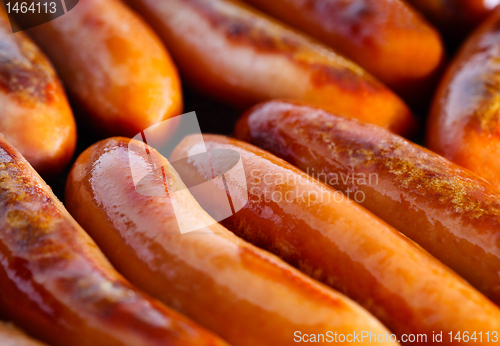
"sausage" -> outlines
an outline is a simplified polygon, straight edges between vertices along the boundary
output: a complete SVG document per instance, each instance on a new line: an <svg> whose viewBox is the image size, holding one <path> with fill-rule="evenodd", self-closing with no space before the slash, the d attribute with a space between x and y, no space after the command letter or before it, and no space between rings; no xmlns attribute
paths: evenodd
<svg viewBox="0 0 500 346"><path fill-rule="evenodd" d="M456 42L460 40L485 19L500 2L499 0L446 0L442 1L428 0L409 0L407 1L421 11L443 31L449 39Z"/></svg>
<svg viewBox="0 0 500 346"><path fill-rule="evenodd" d="M0 136L0 314L23 328L31 335L56 346L94 346L99 345L122 346L126 345L141 346L190 345L221 346L225 344L210 333L136 289L115 271L92 240L68 213L46 185L17 150Z"/></svg>
<svg viewBox="0 0 500 346"><path fill-rule="evenodd" d="M500 238L500 192L495 188L476 175L423 148L380 128L342 117L303 105L277 101L256 106L240 119L235 130L235 136L269 151L346 194L420 245L467 280L496 303L500 305L500 243L495 240Z"/></svg>
<svg viewBox="0 0 500 346"><path fill-rule="evenodd" d="M29 337L12 325L4 322L0 322L0 344L3 346L44 346L44 344Z"/></svg>
<svg viewBox="0 0 500 346"><path fill-rule="evenodd" d="M27 31L46 52L56 67L69 92L89 119L82 119L82 123L89 124L92 129L102 135L124 135L133 136L154 124L182 113L182 98L178 73L161 41L144 21L118 0L80 0L76 7L64 15Z"/></svg>
<svg viewBox="0 0 500 346"><path fill-rule="evenodd" d="M248 203L233 215L222 221L223 225L240 237L277 255L310 276L344 293L362 305L404 341L404 333L426 334L428 344L432 341L433 332L444 332L443 344L451 344L448 333L454 331L484 332L500 329L500 310L464 280L394 229L348 198L273 155L244 142L222 136L206 135L202 137L209 152L216 150L233 150L240 154L245 173L248 192ZM179 174L188 185L211 174L200 163L195 155L178 167ZM200 137L192 136L185 138L172 153L171 162L194 151L200 144ZM195 196L202 206L212 214L220 210L219 200L212 197L213 193L199 191ZM226 181L232 200L240 201L242 192L231 187L241 183L226 176ZM226 159L222 156L214 154L211 163L215 167Z"/></svg>
<svg viewBox="0 0 500 346"><path fill-rule="evenodd" d="M430 96L445 57L444 49L439 33L417 12L403 1L381 0L357 0L353 1L333 0L245 0L246 2L315 37L359 65L413 104L427 100Z"/></svg>
<svg viewBox="0 0 500 346"><path fill-rule="evenodd" d="M276 98L296 99L312 103L328 110L351 116L389 128L397 133L408 135L416 129L414 119L406 105L391 91L359 67L329 49L236 1L228 0L130 0L126 2L141 13L156 30L170 49L185 81L193 87L216 99L222 100L242 109L263 101Z"/></svg>
<svg viewBox="0 0 500 346"><path fill-rule="evenodd" d="M16 146L36 170L45 177L51 178L55 176L63 169L70 159L74 151L76 143L76 127L72 112L63 89L53 68L45 56L24 33L13 33L4 6L0 3L0 81L0 103L2 107L0 114L0 130L12 144Z"/></svg>
<svg viewBox="0 0 500 346"><path fill-rule="evenodd" d="M93 145L80 156L73 167L67 180L66 199L68 209L93 237L116 268L142 289L212 330L235 346L272 345L293 345L299 336L323 334L322 344L328 344L328 331L351 335L365 331L378 335L389 333L379 322L351 300L317 283L275 257L241 240L223 227L203 211L186 188L169 162L157 152L142 142L123 138L112 138ZM139 194L133 179L147 175L137 183L138 188L145 185L144 179L152 185L144 191L152 191L156 186L169 194ZM180 234L187 224L192 227L193 232ZM383 344L394 344L386 340Z"/></svg>
<svg viewBox="0 0 500 346"><path fill-rule="evenodd" d="M497 115L499 91L498 91L500 46L500 8L482 26L470 36L455 58L442 80L435 97L428 122L426 141L428 147L432 150L457 164L470 170L487 180L498 188L500 184L500 162L496 159L500 152L500 120Z"/></svg>

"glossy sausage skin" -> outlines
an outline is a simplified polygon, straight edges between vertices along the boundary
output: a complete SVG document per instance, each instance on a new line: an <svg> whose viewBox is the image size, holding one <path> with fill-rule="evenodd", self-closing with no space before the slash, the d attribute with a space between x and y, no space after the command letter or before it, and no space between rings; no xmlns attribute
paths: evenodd
<svg viewBox="0 0 500 346"><path fill-rule="evenodd" d="M187 319L137 290L115 271L92 240L72 218L48 187L19 153L0 136L0 314L11 320L34 336L55 346L93 346L100 345L123 346L208 345L212 346L225 344Z"/></svg>
<svg viewBox="0 0 500 346"><path fill-rule="evenodd" d="M56 67L69 92L90 118L82 122L89 123L93 130L101 134L133 136L152 125L182 112L182 98L177 71L161 41L144 21L118 0L80 0L77 6L65 15L28 31L48 55Z"/></svg>
<svg viewBox="0 0 500 346"><path fill-rule="evenodd" d="M491 13L494 8L500 4L500 0L410 0L406 0L411 4L421 11L443 31L447 37L454 41L458 41L461 39L473 29Z"/></svg>
<svg viewBox="0 0 500 346"><path fill-rule="evenodd" d="M63 169L70 159L74 151L76 143L76 127L72 112L63 89L55 72L47 58L24 33L13 33L4 7L0 2L0 126L0 131L26 158L37 171L45 177L53 177Z"/></svg>
<svg viewBox="0 0 500 346"><path fill-rule="evenodd" d="M498 115L498 110L500 106L500 8L478 30L469 37L445 75L435 97L428 124L427 135L427 145L430 149L447 158L457 164L469 169L487 180L498 188L500 184L500 162L498 158L500 154L500 119Z"/></svg>
<svg viewBox="0 0 500 346"><path fill-rule="evenodd" d="M415 130L414 119L407 107L395 94L359 67L327 48L238 2L229 0L128 0L129 4L140 12L157 31L168 46L187 83L213 97L243 108L249 107L260 101L278 98L295 99L310 102L320 107L354 117L389 128L397 133L408 134Z"/></svg>
<svg viewBox="0 0 500 346"><path fill-rule="evenodd" d="M5 346L42 346L46 345L27 336L21 331L12 325L4 322L0 322L0 345Z"/></svg>
<svg viewBox="0 0 500 346"><path fill-rule="evenodd" d="M430 97L438 73L444 59L444 50L439 33L423 17L404 2L399 0L357 0L353 1L335 0L244 0L248 3L313 36L361 66L406 99L414 102L423 101Z"/></svg>
<svg viewBox="0 0 500 346"><path fill-rule="evenodd" d="M307 274L339 290L357 301L368 309L395 333L423 333L431 340L433 331L441 331L445 334L455 330L474 332L500 329L500 310L461 278L394 229L343 195L269 153L240 141L221 136L205 135L204 139L207 149L229 149L237 151L241 155L247 180L249 202L232 216L221 222L230 230L254 244L278 255ZM193 156L183 169L178 169L180 175L187 184L208 174ZM173 152L171 160L182 157L196 149L199 144L199 138L191 136L186 138ZM216 214L218 206L212 195L201 192L195 196L203 207ZM240 184L226 177L226 185ZM238 199L238 195L234 193L230 197ZM443 345L450 341L443 339Z"/></svg>
<svg viewBox="0 0 500 346"><path fill-rule="evenodd" d="M360 332L366 330L376 334L384 334L388 331L374 318L352 301L312 280L272 255L244 242L219 224L203 211L165 158L141 142L123 138L113 138L98 143L86 150L77 160L68 179L66 197L68 208L79 222L83 224L114 265L130 280L149 293L219 334L233 345L293 345L296 331L307 334L328 332L347 333ZM152 171L160 174L149 178L151 183L167 190L168 196L147 197L136 192L132 174L142 177L150 171L147 162L151 162ZM193 224L207 220L213 224L191 233L180 234L179 224ZM131 165L135 167L135 174L131 170Z"/></svg>
<svg viewBox="0 0 500 346"><path fill-rule="evenodd" d="M283 102L271 102L254 107L236 125L235 136L269 151L353 198L357 192L357 200L365 207L416 242L471 283L496 303L500 305L500 192L482 179L439 156L383 129L302 105Z"/></svg>

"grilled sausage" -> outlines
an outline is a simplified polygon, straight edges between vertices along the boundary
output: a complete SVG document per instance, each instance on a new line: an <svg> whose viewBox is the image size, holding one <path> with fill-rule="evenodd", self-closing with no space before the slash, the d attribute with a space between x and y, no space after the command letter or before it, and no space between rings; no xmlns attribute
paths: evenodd
<svg viewBox="0 0 500 346"><path fill-rule="evenodd" d="M53 68L47 59L29 38L23 33L13 33L6 14L4 6L0 2L0 102L1 106L0 117L0 130L8 139L26 158L37 171L45 177L53 177L63 169L70 159L74 151L76 142L76 128L74 118L63 89Z"/></svg>
<svg viewBox="0 0 500 346"><path fill-rule="evenodd" d="M5 346L41 346L45 345L40 342L33 339L27 336L22 332L12 325L4 322L0 322L0 345Z"/></svg>
<svg viewBox="0 0 500 346"><path fill-rule="evenodd" d="M500 245L496 240L500 235L500 192L482 179L468 171L457 166L436 154L409 142L378 127L341 117L307 106L283 102L272 102L257 106L246 114L236 125L235 136L265 149L354 198L357 192L358 202L420 245L467 280L496 303L500 304Z"/></svg>
<svg viewBox="0 0 500 346"><path fill-rule="evenodd" d="M249 197L249 202L232 216L221 222L230 230L254 244L276 254L305 273L339 290L352 298L369 310L404 341L403 334L413 333L426 334L428 343L432 341L433 331L439 331L446 335L452 331L484 332L500 329L500 310L461 278L394 229L343 195L269 153L240 141L221 136L205 135L204 139L207 150L233 150L240 153L244 168ZM204 167L194 155L177 169L180 175L188 185L211 176L211 170ZM186 137L173 152L171 161L187 156L200 146L199 136ZM199 191L195 196L210 213L216 214L220 207L212 192ZM230 188L241 183L226 176L226 184L231 192L230 196L234 202L242 199L240 190ZM213 167L225 161L225 157L214 154L211 162ZM449 339L443 338L443 344L452 344Z"/></svg>
<svg viewBox="0 0 500 346"><path fill-rule="evenodd" d="M140 142L122 138L114 138L97 143L85 151L78 159L69 175L66 192L66 202L70 211L88 231L119 271L144 290L219 334L233 345L294 345L297 336L324 334L323 344L328 344L327 333L350 334L368 331L376 335L384 334L388 331L374 318L352 301L310 279L273 256L243 241L218 224L203 211L186 188L168 161L157 152ZM154 197L138 193L134 181L145 176L137 184L146 191L154 191L155 187L168 194L163 196L153 193ZM198 231L181 234L183 228L198 229L192 225L199 225ZM366 339L360 344L369 344ZM147 182L152 185L144 189Z"/></svg>
<svg viewBox="0 0 500 346"><path fill-rule="evenodd" d="M424 13L427 17L437 25L451 41L455 42L459 41L487 17L500 2L499 0L442 0L438 1L432 0L408 0L408 2Z"/></svg>
<svg viewBox="0 0 500 346"><path fill-rule="evenodd" d="M81 0L74 9L62 16L28 31L48 55L56 67L68 90L79 106L86 111L90 119L81 122L89 123L97 133L109 135L124 135L133 136L152 125L182 112L182 99L178 74L163 44L150 28L134 13L118 0Z"/></svg>
<svg viewBox="0 0 500 346"><path fill-rule="evenodd" d="M417 12L401 0L357 0L353 1L333 0L245 0L246 2L315 37L361 66L406 99L415 103L430 98L436 77L444 60L444 50L439 33Z"/></svg>
<svg viewBox="0 0 500 346"><path fill-rule="evenodd" d="M331 50L255 11L233 0L128 0L129 4L140 12L153 26L168 46L186 81L195 88L213 97L243 108L268 99L285 98L307 101L326 109L374 123L401 134L409 134L415 129L414 120L406 105L388 89L356 65L346 60Z"/></svg>
<svg viewBox="0 0 500 346"><path fill-rule="evenodd" d="M93 346L99 345L122 346L209 345L226 345L214 336L160 303L137 290L115 271L95 244L64 208L48 187L19 153L0 136L0 314L7 317L32 335L56 346L60 345Z"/></svg>
<svg viewBox="0 0 500 346"><path fill-rule="evenodd" d="M498 116L500 89L500 74L499 70L500 46L500 8L468 39L456 57L443 79L436 95L428 123L427 138L427 145L430 149L447 158L455 163L471 170L497 187L500 187L500 162L497 158L500 154L500 120Z"/></svg>

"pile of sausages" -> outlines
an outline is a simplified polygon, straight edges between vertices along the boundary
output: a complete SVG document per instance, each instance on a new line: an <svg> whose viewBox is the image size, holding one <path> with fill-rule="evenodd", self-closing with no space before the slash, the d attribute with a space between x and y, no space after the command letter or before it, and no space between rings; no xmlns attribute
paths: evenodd
<svg viewBox="0 0 500 346"><path fill-rule="evenodd" d="M13 33L4 4L0 4L0 346L202 346L277 346L309 342L321 344L500 344L500 6L500 0L349 0L82 0L62 17L22 32ZM232 134L189 135L181 140L167 159L151 145L131 138L154 125L190 110L184 103L181 84L240 115ZM55 195L49 185L65 180L64 205ZM77 145L77 136L101 139L87 148ZM234 166L227 154L236 155L242 164ZM232 213L221 216L229 201Z"/></svg>

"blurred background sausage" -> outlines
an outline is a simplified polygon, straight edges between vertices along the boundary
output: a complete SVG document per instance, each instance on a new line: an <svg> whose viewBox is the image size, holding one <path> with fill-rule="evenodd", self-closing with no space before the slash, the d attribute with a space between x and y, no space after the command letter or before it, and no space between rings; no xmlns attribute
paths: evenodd
<svg viewBox="0 0 500 346"><path fill-rule="evenodd" d="M70 160L76 146L76 127L72 112L61 84L52 66L46 57L24 33L13 33L2 2L0 4L0 131L26 158L40 174L47 178L52 178L58 175Z"/></svg>
<svg viewBox="0 0 500 346"><path fill-rule="evenodd" d="M312 40L236 1L222 0L129 0L128 4L139 11L157 31L169 48L186 83L212 97L242 108L250 106L258 102L275 98L287 98L307 101L325 109L361 119L388 128L397 133L408 135L416 130L415 122L408 107L390 90L358 66Z"/></svg>
<svg viewBox="0 0 500 346"><path fill-rule="evenodd" d="M500 0L406 0L411 4L421 11L424 14L442 31L450 43L458 43L478 25L500 4Z"/></svg>
<svg viewBox="0 0 500 346"><path fill-rule="evenodd" d="M43 49L54 63L65 85L77 106L85 111L81 122L93 131L102 135L122 135L133 136L152 125L182 112L182 98L178 74L164 46L155 34L143 20L118 0L80 0L77 6L72 11L47 23L27 31Z"/></svg>
<svg viewBox="0 0 500 346"><path fill-rule="evenodd" d="M357 0L353 1L333 0L244 0L248 3L313 36L353 61L372 74L412 104L425 109L433 91L435 83L445 57L444 48L439 34L419 13L402 1L398 0Z"/></svg>

